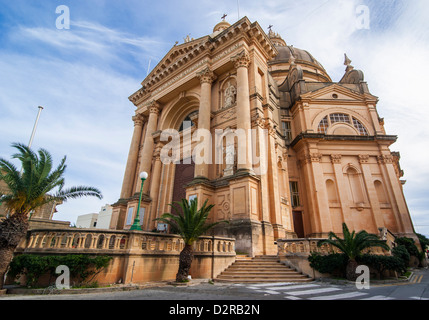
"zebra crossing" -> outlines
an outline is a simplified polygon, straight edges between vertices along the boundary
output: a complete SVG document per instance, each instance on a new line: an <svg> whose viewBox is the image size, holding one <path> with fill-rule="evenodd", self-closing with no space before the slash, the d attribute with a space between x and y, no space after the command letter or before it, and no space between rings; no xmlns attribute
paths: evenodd
<svg viewBox="0 0 429 320"><path fill-rule="evenodd" d="M268 284L259 284L245 285L247 289L253 290L255 292L259 292L262 294L279 295L283 295L284 299L291 300L395 300L392 298L380 295L371 296L370 293L360 290L350 288L346 289L343 287L332 285L323 285L314 283L308 284L284 283L270 283Z"/></svg>

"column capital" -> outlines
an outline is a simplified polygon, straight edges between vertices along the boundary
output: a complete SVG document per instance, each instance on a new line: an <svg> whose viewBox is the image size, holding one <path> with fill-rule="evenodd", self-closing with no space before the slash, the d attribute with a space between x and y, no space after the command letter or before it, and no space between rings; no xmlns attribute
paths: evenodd
<svg viewBox="0 0 429 320"><path fill-rule="evenodd" d="M306 164L316 162L320 162L322 159L322 155L321 153L317 153L313 152L314 153L308 153L304 154L304 155L301 159L302 162Z"/></svg>
<svg viewBox="0 0 429 320"><path fill-rule="evenodd" d="M340 164L341 162L342 156L339 154L332 154L331 157L331 162L334 164Z"/></svg>
<svg viewBox="0 0 429 320"><path fill-rule="evenodd" d="M201 71L196 74L199 79L201 83L208 83L210 84L217 79L216 75L212 72L208 66Z"/></svg>
<svg viewBox="0 0 429 320"><path fill-rule="evenodd" d="M146 123L146 117L141 114L138 114L132 117L132 119L133 121L135 126L142 126L145 121Z"/></svg>
<svg viewBox="0 0 429 320"><path fill-rule="evenodd" d="M154 100L150 102L149 107L149 113L154 113L158 115L160 111L160 104L156 101Z"/></svg>
<svg viewBox="0 0 429 320"><path fill-rule="evenodd" d="M363 154L365 155L361 155L357 156L359 157L359 163L364 164L368 163L369 161L369 155Z"/></svg>
<svg viewBox="0 0 429 320"><path fill-rule="evenodd" d="M393 163L393 157L390 155L381 155L377 157L378 163L383 164L389 164Z"/></svg>
<svg viewBox="0 0 429 320"><path fill-rule="evenodd" d="M231 60L234 64L234 67L237 69L241 67L243 67L248 68L250 64L250 57L248 53L244 50L243 51L232 57L231 56Z"/></svg>

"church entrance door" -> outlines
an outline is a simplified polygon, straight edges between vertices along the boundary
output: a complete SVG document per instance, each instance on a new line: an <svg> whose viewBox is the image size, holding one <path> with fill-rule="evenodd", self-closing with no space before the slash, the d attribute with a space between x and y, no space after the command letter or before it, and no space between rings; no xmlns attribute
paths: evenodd
<svg viewBox="0 0 429 320"><path fill-rule="evenodd" d="M183 164L185 163L176 164L174 184L173 191L173 202L186 198L186 194L185 185L191 182L194 178L195 164L193 161L191 164Z"/></svg>

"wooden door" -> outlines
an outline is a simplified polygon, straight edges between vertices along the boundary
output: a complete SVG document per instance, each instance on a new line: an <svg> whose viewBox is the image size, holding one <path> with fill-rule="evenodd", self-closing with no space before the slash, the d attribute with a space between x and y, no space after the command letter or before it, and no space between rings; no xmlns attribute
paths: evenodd
<svg viewBox="0 0 429 320"><path fill-rule="evenodd" d="M195 164L192 162L191 164L187 164L179 163L181 164L176 164L174 184L173 191L173 202L186 198L186 192L185 188L186 184L190 183L194 179Z"/></svg>
<svg viewBox="0 0 429 320"><path fill-rule="evenodd" d="M295 233L297 234L298 238L304 238L305 236L304 232L303 221L302 212L298 211L293 211L293 220Z"/></svg>

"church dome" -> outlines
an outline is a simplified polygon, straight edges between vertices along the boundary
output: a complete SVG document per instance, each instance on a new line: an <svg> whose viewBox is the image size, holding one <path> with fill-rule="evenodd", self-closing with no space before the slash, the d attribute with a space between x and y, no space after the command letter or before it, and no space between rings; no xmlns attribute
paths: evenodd
<svg viewBox="0 0 429 320"><path fill-rule="evenodd" d="M332 81L324 68L308 51L297 48L291 45L287 45L286 41L283 40L279 34L270 30L268 35L274 47L277 49L278 53L276 57L269 62L272 75L279 85L284 82L293 65L297 65L301 67L304 72L304 79L311 82L330 82Z"/></svg>
<svg viewBox="0 0 429 320"><path fill-rule="evenodd" d="M292 56L294 58L296 63L302 62L306 62L311 64L316 65L321 68L324 69L322 65L311 55L308 51L296 48L295 47L286 45L287 46L275 46L279 53L273 60L271 60L270 64L276 64L289 63Z"/></svg>
<svg viewBox="0 0 429 320"><path fill-rule="evenodd" d="M228 22L223 20L217 24L216 25L213 30L213 33L211 35L212 38L216 36L231 26Z"/></svg>

